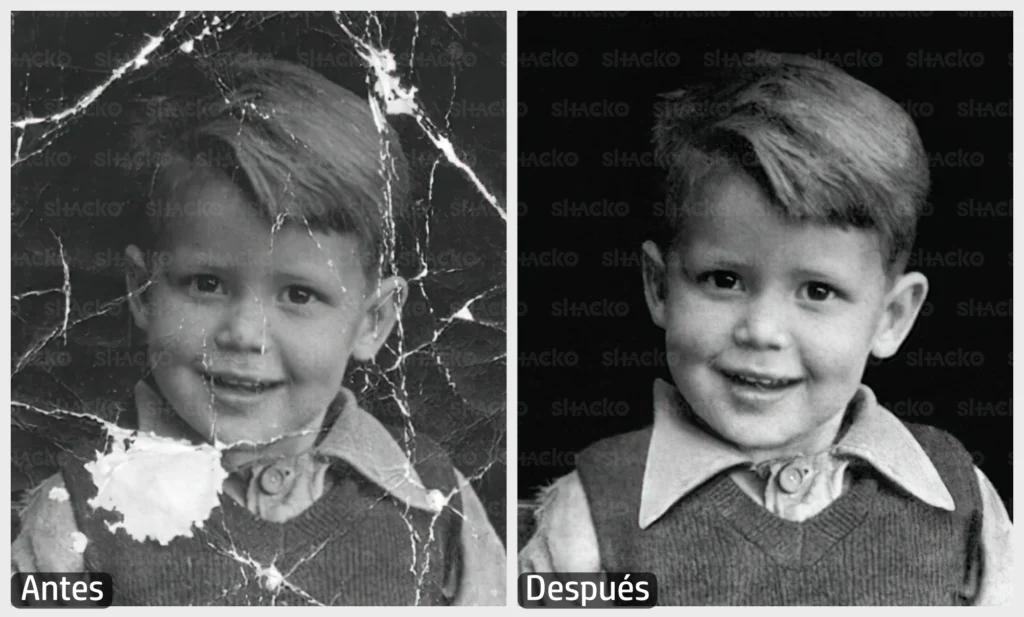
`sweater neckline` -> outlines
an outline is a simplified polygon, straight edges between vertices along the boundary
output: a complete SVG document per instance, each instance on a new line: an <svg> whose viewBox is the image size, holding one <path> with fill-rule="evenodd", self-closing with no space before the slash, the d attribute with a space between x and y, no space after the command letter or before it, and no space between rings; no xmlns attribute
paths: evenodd
<svg viewBox="0 0 1024 617"><path fill-rule="evenodd" d="M270 521L262 518L234 500L227 494L220 494L222 514L226 523L231 520L242 522L250 535L256 537L266 537L273 534L294 533L317 535L317 531L325 523L338 523L337 517L344 488L344 477L338 477L329 489L299 514L284 521ZM346 472L332 465L332 471L344 476ZM231 529L231 534L238 534L239 530Z"/></svg>
<svg viewBox="0 0 1024 617"><path fill-rule="evenodd" d="M870 477L856 477L849 489L820 512L801 522L790 521L777 516L753 500L726 474L721 474L708 488L708 496L717 512L728 521L746 538L783 566L794 567L806 567L815 563L848 534L861 524L867 516L878 490L877 480Z"/></svg>

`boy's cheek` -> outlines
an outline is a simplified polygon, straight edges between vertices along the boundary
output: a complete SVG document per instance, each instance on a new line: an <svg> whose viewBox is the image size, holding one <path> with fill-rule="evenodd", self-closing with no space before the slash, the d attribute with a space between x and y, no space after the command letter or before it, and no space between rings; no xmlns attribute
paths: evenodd
<svg viewBox="0 0 1024 617"><path fill-rule="evenodd" d="M351 361L346 349L340 344L332 349L320 349L302 354L298 359L297 373L306 377L306 382L312 385L331 388L340 383L344 376L347 364Z"/></svg>
<svg viewBox="0 0 1024 617"><path fill-rule="evenodd" d="M712 340L726 335L729 327L730 320L726 308L693 300L674 304L668 314L668 329L667 334L670 342L682 347L690 348L703 346Z"/></svg>
<svg viewBox="0 0 1024 617"><path fill-rule="evenodd" d="M216 315L210 308L182 298L174 294L163 294L151 304L151 322L175 338L180 339L187 339L212 334L212 329L216 322Z"/></svg>

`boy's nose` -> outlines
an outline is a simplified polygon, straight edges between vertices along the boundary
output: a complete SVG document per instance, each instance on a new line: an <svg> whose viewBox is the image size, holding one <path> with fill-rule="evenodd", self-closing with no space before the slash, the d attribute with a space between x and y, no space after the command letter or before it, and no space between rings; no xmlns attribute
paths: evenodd
<svg viewBox="0 0 1024 617"><path fill-rule="evenodd" d="M786 320L785 307L780 303L774 302L769 298L763 297L755 300L749 304L734 329L733 334L736 344L740 346L761 349L782 349L788 345L789 337L785 325Z"/></svg>
<svg viewBox="0 0 1024 617"><path fill-rule="evenodd" d="M215 337L216 343L223 349L228 349L233 351L265 353L269 343L269 323L267 309L264 302L250 294L238 299L230 305L224 320Z"/></svg>

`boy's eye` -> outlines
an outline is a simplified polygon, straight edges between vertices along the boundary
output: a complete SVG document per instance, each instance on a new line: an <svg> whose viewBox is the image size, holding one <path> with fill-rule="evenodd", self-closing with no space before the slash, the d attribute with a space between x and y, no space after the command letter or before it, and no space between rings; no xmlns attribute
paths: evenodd
<svg viewBox="0 0 1024 617"><path fill-rule="evenodd" d="M823 283L812 282L807 285L806 289L807 299L814 301L819 302L828 300L837 295L835 289L828 285Z"/></svg>
<svg viewBox="0 0 1024 617"><path fill-rule="evenodd" d="M700 275L697 279L701 282L708 282L717 288L724 289L733 289L737 287L739 283L739 277L734 273L727 271L712 271Z"/></svg>
<svg viewBox="0 0 1024 617"><path fill-rule="evenodd" d="M189 278L190 290L202 293L218 293L221 289L222 285L220 280L216 276L210 275L194 275Z"/></svg>
<svg viewBox="0 0 1024 617"><path fill-rule="evenodd" d="M315 292L305 287L299 286L290 286L287 290L286 295L288 302L295 304L304 305L314 302L317 298Z"/></svg>

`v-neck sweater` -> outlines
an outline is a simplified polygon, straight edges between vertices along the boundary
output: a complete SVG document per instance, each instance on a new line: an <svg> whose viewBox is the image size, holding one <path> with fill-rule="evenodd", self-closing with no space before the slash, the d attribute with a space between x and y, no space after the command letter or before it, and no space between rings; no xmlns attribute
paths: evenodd
<svg viewBox="0 0 1024 617"><path fill-rule="evenodd" d="M177 537L164 546L152 540L135 541L122 527L111 533L110 526L120 516L109 511L93 509L88 502L98 491L84 465L88 456L64 456L62 468L79 530L89 539L84 554L86 571L111 573L114 583L114 603L132 605L379 605L446 604L443 587L453 568L461 568L459 540L458 496L453 468L438 445L419 439L413 465L423 482L453 497L449 505L436 514L406 505L341 460L330 467L335 480L331 489L302 513L282 523L263 520L222 493L219 505L201 527L192 526L192 537Z"/></svg>
<svg viewBox="0 0 1024 617"><path fill-rule="evenodd" d="M971 457L958 442L936 428L906 423L935 466L956 504L953 512L931 506L911 496L866 465L851 461L851 487L821 512L802 522L785 521L756 503L724 473L715 476L677 502L659 519L644 530L638 524L645 463L651 436L650 428L606 439L583 451L577 459L577 469L590 506L604 569L608 572L654 572L658 578L660 604L681 605L852 605L913 605L958 604L971 553L978 550L978 536L982 517L981 502Z"/></svg>

